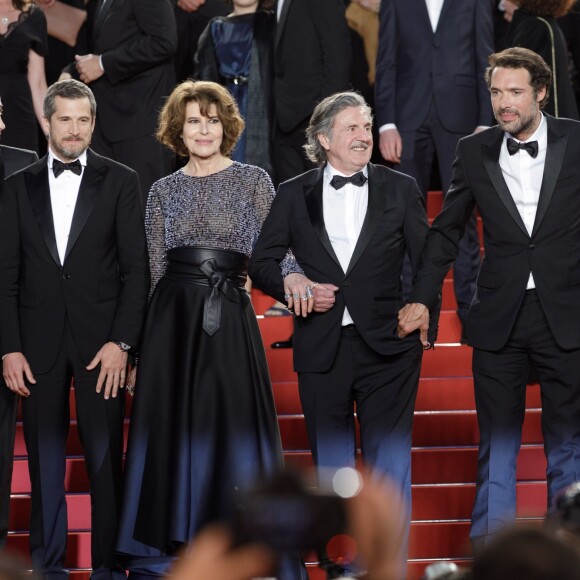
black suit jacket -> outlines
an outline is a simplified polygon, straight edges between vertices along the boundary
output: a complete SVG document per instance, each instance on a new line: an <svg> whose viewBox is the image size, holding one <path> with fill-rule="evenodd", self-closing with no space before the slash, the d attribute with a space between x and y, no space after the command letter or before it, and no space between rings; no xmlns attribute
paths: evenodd
<svg viewBox="0 0 580 580"><path fill-rule="evenodd" d="M426 120L431 104L435 103L440 120L446 131L469 134L479 125L490 125L493 119L488 91L483 78L488 56L493 52L492 10L490 2L482 0L444 0L437 29L433 32L425 0L386 0L381 3L379 42L376 70L375 97L375 110L379 127L388 123L395 123L400 132L415 131Z"/></svg>
<svg viewBox="0 0 580 580"><path fill-rule="evenodd" d="M403 305L401 295L401 270L405 251L409 252L412 263L416 265L428 227L422 196L413 178L384 167L369 164L369 197L367 214L347 272L343 271L333 249L324 225L322 200L323 186L323 168L316 169L281 184L250 260L249 274L255 285L279 300L284 301L283 281L278 265L291 247L303 271L313 281L331 283L339 287L334 307L326 313L313 313L306 318L295 318L294 363L297 372L324 372L330 368L339 342L343 310L347 307L358 330L370 347L382 354L393 354L408 349L417 336L400 341L396 334L398 311Z"/></svg>
<svg viewBox="0 0 580 580"><path fill-rule="evenodd" d="M6 146L4 145L0 145L0 159L2 160L4 167L4 173L3 175L7 177L16 172L38 161L38 155L34 151Z"/></svg>
<svg viewBox="0 0 580 580"><path fill-rule="evenodd" d="M105 74L90 85L98 104L97 120L106 138L112 143L153 134L156 128L158 115L165 97L169 95L175 83L173 56L177 49L177 31L173 6L169 0L107 0L101 11L89 22L92 32L90 44L92 53L101 55ZM65 69L74 77L78 78L74 64Z"/></svg>
<svg viewBox="0 0 580 580"><path fill-rule="evenodd" d="M421 265L411 300L432 306L445 275L457 253L457 245L476 203L483 219L485 252L477 282L477 290L468 317L468 338L472 346L491 351L500 350L507 341L525 293L529 275L532 271L539 298L555 340L564 349L580 348L580 164L580 123L548 116L548 147L537 212L532 235L528 234L504 179L498 160L504 133L497 127L463 139L459 142L451 187L445 198L443 209L432 225L421 260Z"/></svg>
<svg viewBox="0 0 580 580"><path fill-rule="evenodd" d="M284 0L281 16L276 28L275 55L274 98L276 108L275 113L279 127L286 132L290 132L310 117L315 106L322 99L336 92L347 90L349 86L351 60L352 60L349 31L346 23L344 3L340 0Z"/></svg>
<svg viewBox="0 0 580 580"><path fill-rule="evenodd" d="M49 189L47 157L8 178L0 199L0 346L0 353L23 352L35 373L48 372L57 356L67 318L82 358L88 363L103 344L110 340L120 340L134 346L138 344L149 285L147 254L138 180L135 172L120 164L97 155L89 150L72 222L65 260L62 266L57 251Z"/></svg>

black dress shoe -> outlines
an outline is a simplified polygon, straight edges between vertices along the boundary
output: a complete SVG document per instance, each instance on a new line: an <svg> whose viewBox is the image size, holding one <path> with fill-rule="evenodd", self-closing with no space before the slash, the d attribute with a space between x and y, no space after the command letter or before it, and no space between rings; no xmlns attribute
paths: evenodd
<svg viewBox="0 0 580 580"><path fill-rule="evenodd" d="M293 347L293 335L291 335L288 340L281 341L277 341L272 343L271 346L272 349L291 348Z"/></svg>

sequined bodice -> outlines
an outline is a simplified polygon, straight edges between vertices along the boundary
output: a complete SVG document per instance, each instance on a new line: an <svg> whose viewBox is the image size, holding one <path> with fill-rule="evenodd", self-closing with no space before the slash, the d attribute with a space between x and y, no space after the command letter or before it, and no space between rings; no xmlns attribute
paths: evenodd
<svg viewBox="0 0 580 580"><path fill-rule="evenodd" d="M231 166L217 173L204 177L190 177L180 170L158 181L152 186L147 204L146 225L150 259L152 290L163 275L166 267L166 251L181 246L201 246L236 251L249 256L271 205L275 192L268 174L260 168L234 162Z"/></svg>

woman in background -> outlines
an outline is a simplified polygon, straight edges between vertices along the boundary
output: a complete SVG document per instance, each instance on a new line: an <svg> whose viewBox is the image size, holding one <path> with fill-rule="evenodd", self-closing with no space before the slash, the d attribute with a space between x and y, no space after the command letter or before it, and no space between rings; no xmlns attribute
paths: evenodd
<svg viewBox="0 0 580 580"><path fill-rule="evenodd" d="M216 82L226 86L237 102L240 112L246 123L246 128L239 140L232 154L232 160L254 164L264 169L274 178L271 145L273 106L272 88L275 17L273 13L267 10L272 4L271 0L232 0L232 14L213 18L200 38L196 55L196 69L198 78Z"/></svg>
<svg viewBox="0 0 580 580"><path fill-rule="evenodd" d="M568 52L566 43L562 32L556 20L569 12L575 0L511 0L519 7L513 13L506 40L506 47L522 47L532 50L540 55L550 67L554 76L552 90L544 111L552 116L579 119L578 109L569 73Z"/></svg>
<svg viewBox="0 0 580 580"><path fill-rule="evenodd" d="M43 114L42 107L47 88L44 66L44 59L47 53L47 27L45 15L31 0L0 0L0 91L5 111L10 120L9 127L3 132L2 143L10 146L39 151L39 132L37 120L40 124Z"/></svg>
<svg viewBox="0 0 580 580"><path fill-rule="evenodd" d="M161 112L158 139L175 152L188 158L186 166L152 185L145 214L152 280L152 294L142 340L126 462L125 494L117 549L133 578L164 574L173 561L175 552L209 522L231 519L244 491L261 478L274 474L284 463L265 353L254 312L245 288L248 259L274 196L273 184L264 169L232 161L229 156L245 126L234 100L225 88L214 82L186 81L176 87ZM301 578L302 567L297 556L280 572L280 578ZM295 269L293 259L287 259L288 272Z"/></svg>

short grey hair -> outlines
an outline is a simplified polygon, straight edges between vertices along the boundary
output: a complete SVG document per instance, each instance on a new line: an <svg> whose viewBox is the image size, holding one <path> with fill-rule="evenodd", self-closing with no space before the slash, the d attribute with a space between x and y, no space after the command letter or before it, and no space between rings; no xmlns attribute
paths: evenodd
<svg viewBox="0 0 580 580"><path fill-rule="evenodd" d="M370 107L359 93L355 92L340 92L332 95L322 100L315 108L311 117L309 125L306 131L306 136L307 142L303 147L309 160L322 167L327 161L327 152L319 142L318 135L324 135L328 138L331 138L332 130L336 116L344 110L351 107L362 107L368 115L372 123L372 112Z"/></svg>
<svg viewBox="0 0 580 580"><path fill-rule="evenodd" d="M88 98L90 105L92 119L95 118L97 106L93 92L88 86L81 82L73 79L67 79L65 80L57 81L48 88L43 105L43 114L45 118L50 119L56 110L55 100L57 96L66 99L77 99Z"/></svg>

